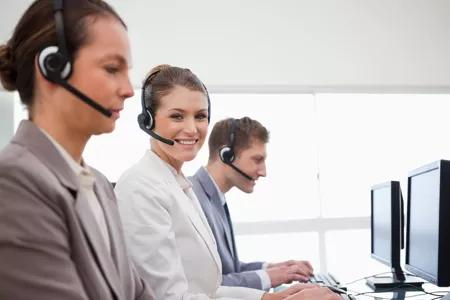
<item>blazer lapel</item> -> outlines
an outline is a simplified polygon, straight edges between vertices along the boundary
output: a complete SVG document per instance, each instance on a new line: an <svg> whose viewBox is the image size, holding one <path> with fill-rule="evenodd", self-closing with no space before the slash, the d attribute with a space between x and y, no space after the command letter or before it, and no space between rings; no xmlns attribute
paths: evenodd
<svg viewBox="0 0 450 300"><path fill-rule="evenodd" d="M206 244L212 255L218 267L222 264L218 255L216 242L212 232L201 208L199 203L196 203L197 199L188 197L180 188L175 188L172 190L176 193L175 198L180 199L179 202L192 224L195 228ZM191 194L191 196L196 197L192 189L187 192Z"/></svg>
<svg viewBox="0 0 450 300"><path fill-rule="evenodd" d="M123 299L122 293L119 291L120 283L118 276L117 271L114 267L114 263L111 256L109 254L104 242L97 224L95 220L88 202L88 199L81 188L77 194L75 206L76 211L81 224L98 261L100 267L111 288L119 299ZM99 196L99 201L105 201L100 199L103 193L97 191L97 196ZM111 241L111 249L113 245ZM107 213L105 213L106 218Z"/></svg>
<svg viewBox="0 0 450 300"><path fill-rule="evenodd" d="M181 188L175 177L178 174L172 173L176 171L170 169L170 167L159 157L152 151L148 149L147 156L150 164L148 168L156 169L155 172L160 172L174 194L174 198L183 209L184 212L187 216L195 229L202 238L207 246L219 269L221 269L221 263L214 236L203 212L192 188L188 188L187 192L190 193L190 198Z"/></svg>
<svg viewBox="0 0 450 300"><path fill-rule="evenodd" d="M120 239L120 234L115 223L119 220L111 220L112 216L118 215L116 210L115 212L111 206L111 199L107 196L102 188L98 188L98 184L96 182L94 189L97 197L104 212L107 227L110 240L111 257L113 260L117 269L123 264L119 260L119 258L126 257L125 253L120 252L123 248L116 244L121 240ZM117 274L117 272L113 274Z"/></svg>
<svg viewBox="0 0 450 300"><path fill-rule="evenodd" d="M196 175L212 205L214 210L218 211L220 216L219 218L225 233L227 243L229 250L233 257L235 256L235 251L233 246L234 242L232 235L232 227L231 229L232 224L229 224L223 207L215 184L210 176L205 169L202 167L198 170Z"/></svg>

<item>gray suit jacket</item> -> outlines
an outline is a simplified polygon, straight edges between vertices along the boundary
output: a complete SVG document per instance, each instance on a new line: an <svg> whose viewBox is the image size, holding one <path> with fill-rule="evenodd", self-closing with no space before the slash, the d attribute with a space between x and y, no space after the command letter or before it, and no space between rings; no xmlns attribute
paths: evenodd
<svg viewBox="0 0 450 300"><path fill-rule="evenodd" d="M104 212L111 243L111 254L109 254L86 198L80 193L78 180L73 171L48 138L31 121L22 121L14 138L0 153L0 299L26 300L31 299L60 300L106 300L110 299L125 300L135 299L144 300L154 299L151 295L147 285L138 277L128 257L113 189L105 176L92 168L96 180L94 189Z"/></svg>
<svg viewBox="0 0 450 300"><path fill-rule="evenodd" d="M222 269L223 277L222 284L228 286L235 286L248 287L258 289L262 289L261 281L259 275L254 271L262 268L263 262L259 262L245 263L240 261L236 249L235 240L233 232L232 224L228 222L224 208L221 203L220 198L214 183L205 169L201 167L194 176L188 178L193 183L193 189L199 201L214 234L222 264ZM229 232L224 228L229 227Z"/></svg>

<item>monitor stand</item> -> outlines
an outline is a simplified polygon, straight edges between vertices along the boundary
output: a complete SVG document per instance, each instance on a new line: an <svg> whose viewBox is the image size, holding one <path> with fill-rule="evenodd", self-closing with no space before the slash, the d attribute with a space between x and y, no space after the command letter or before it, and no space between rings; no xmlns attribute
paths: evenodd
<svg viewBox="0 0 450 300"><path fill-rule="evenodd" d="M420 291L424 282L416 277L412 276L405 276L400 266L392 268L392 272L393 276L391 277L371 277L366 280L366 284L370 287L375 291L389 290L392 291L396 289L411 291Z"/></svg>

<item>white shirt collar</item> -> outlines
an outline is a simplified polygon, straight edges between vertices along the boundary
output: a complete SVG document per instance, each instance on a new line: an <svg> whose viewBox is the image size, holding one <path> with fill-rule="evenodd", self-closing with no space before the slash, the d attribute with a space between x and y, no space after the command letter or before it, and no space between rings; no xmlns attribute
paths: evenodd
<svg viewBox="0 0 450 300"><path fill-rule="evenodd" d="M210 176L211 180L213 183L216 189L220 199L222 207L223 206L226 204L226 199L224 193L222 193L222 192L212 177L206 169L205 167L205 169L206 173Z"/></svg>
<svg viewBox="0 0 450 300"><path fill-rule="evenodd" d="M185 191L193 186L192 185L190 181L186 178L182 172L178 173L176 169L168 163L161 158L155 153L151 150L148 150L152 152L152 154L165 163L173 175L178 184L182 189L184 191Z"/></svg>
<svg viewBox="0 0 450 300"><path fill-rule="evenodd" d="M43 129L39 127L38 127L47 137L52 143L56 148L61 155L68 164L70 168L74 171L77 176L83 174L91 174L90 170L89 169L86 165L84 166L78 163L58 142Z"/></svg>

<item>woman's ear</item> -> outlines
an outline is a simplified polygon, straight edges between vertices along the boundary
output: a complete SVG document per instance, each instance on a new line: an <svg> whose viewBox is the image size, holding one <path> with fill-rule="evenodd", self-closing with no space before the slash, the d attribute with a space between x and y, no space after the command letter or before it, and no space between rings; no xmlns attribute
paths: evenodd
<svg viewBox="0 0 450 300"><path fill-rule="evenodd" d="M53 89L57 88L57 85L46 79L41 70L39 64L39 53L35 56L34 63L34 73L35 87L35 91L42 91L42 89L50 90Z"/></svg>

